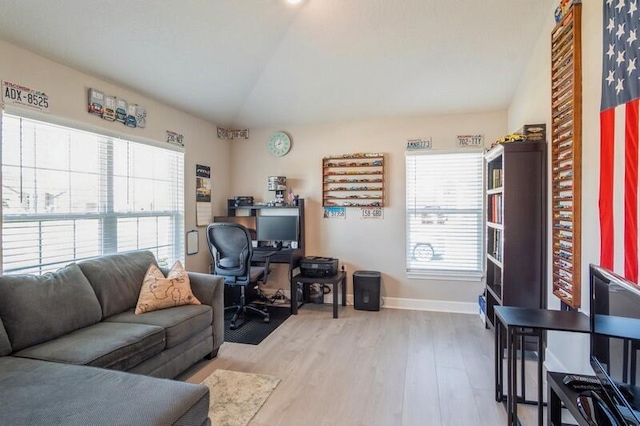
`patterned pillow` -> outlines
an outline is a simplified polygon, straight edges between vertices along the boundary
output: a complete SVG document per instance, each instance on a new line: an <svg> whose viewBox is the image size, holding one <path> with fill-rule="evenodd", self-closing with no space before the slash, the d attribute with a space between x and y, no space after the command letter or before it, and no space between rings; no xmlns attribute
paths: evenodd
<svg viewBox="0 0 640 426"><path fill-rule="evenodd" d="M170 270L166 278L160 269L155 264L151 264L148 269L143 281L135 311L135 315L176 306L191 304L200 305L201 303L193 294L191 290L189 278L181 263L177 261Z"/></svg>

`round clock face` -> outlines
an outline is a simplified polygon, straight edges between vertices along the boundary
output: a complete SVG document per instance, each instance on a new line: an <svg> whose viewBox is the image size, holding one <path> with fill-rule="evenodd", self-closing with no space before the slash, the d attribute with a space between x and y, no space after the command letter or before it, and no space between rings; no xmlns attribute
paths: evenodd
<svg viewBox="0 0 640 426"><path fill-rule="evenodd" d="M274 133L270 138L268 142L268 149L271 154L275 156L280 157L286 155L289 151L291 147L291 141L289 137L286 133L280 131Z"/></svg>

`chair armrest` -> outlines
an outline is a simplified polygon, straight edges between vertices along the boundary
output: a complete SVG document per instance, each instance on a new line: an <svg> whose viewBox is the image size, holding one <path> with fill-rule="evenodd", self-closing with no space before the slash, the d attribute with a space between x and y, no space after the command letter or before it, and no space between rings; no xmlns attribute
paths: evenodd
<svg viewBox="0 0 640 426"><path fill-rule="evenodd" d="M256 262L265 262L271 258L274 255L278 254L278 251L255 251L252 253L252 257L251 261Z"/></svg>
<svg viewBox="0 0 640 426"><path fill-rule="evenodd" d="M264 274L262 279L262 283L266 285L267 284L268 276L270 271L269 266L270 268L270 260L272 256L278 253L277 251L261 252L255 252L254 250L252 257L251 262L264 263Z"/></svg>
<svg viewBox="0 0 640 426"><path fill-rule="evenodd" d="M194 295L201 303L212 307L213 313L213 318L212 331L214 342L214 353L224 341L224 277L195 272L188 272L191 288Z"/></svg>

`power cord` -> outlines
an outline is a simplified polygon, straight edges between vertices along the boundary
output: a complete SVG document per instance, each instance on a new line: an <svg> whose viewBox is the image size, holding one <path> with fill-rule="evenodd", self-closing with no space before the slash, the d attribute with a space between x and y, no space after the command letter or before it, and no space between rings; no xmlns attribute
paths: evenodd
<svg viewBox="0 0 640 426"><path fill-rule="evenodd" d="M269 296L261 290L259 290L260 297L267 303L271 304L272 305L276 304L276 301L280 300L284 303L286 303L290 302L290 298L289 298L285 295L284 290L283 288L279 288L273 295Z"/></svg>
<svg viewBox="0 0 640 426"><path fill-rule="evenodd" d="M271 302L273 303L277 300L282 300L286 302L290 302L290 298L289 298L285 295L284 290L283 288L279 288L273 295L271 298Z"/></svg>
<svg viewBox="0 0 640 426"><path fill-rule="evenodd" d="M267 295L260 287L256 285L254 288L255 288L257 295L259 301L265 303L269 303L270 298Z"/></svg>

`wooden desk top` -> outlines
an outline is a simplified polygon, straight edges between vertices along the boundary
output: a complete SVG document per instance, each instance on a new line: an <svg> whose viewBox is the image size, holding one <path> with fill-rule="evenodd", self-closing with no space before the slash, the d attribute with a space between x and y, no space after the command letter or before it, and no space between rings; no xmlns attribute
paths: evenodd
<svg viewBox="0 0 640 426"><path fill-rule="evenodd" d="M516 307L508 306L496 306L494 309L496 318L506 327L513 327L575 332L589 333L591 328L589 318L584 313L576 311L566 311Z"/></svg>

